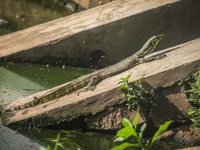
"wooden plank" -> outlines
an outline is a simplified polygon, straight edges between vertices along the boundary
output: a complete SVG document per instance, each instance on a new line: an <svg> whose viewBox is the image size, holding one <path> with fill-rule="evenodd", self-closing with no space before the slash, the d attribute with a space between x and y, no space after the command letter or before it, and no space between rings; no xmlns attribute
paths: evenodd
<svg viewBox="0 0 200 150"><path fill-rule="evenodd" d="M189 1L183 0L181 2L178 0L155 0L151 1L141 0L116 0L116 1L88 10L39 25L30 28L6 35L0 37L0 57L6 57L6 59L11 60L48 63L53 62L58 63L63 63L69 65L90 66L90 65L102 67L113 63L125 58L134 52L136 52L146 41L148 39L154 35L164 33L166 40L161 42L158 47L164 47L175 44L182 41L186 41L189 40L182 37L186 29L182 27L189 29L192 27L193 31L188 31L191 35L190 37L187 33L187 37L193 38L199 34L192 34L197 33L199 21L198 20L198 13L196 13L198 4L194 4L196 0ZM188 26L182 26L182 21L180 19L181 24L175 24L177 26L173 26L175 21L179 18L184 18L184 22L186 20L185 13L190 19L189 27L187 21L185 24ZM187 12L181 9L186 7L187 6L193 9L192 11L188 10ZM107 57L100 62L99 61L102 55ZM174 17L177 11L182 13L176 17ZM193 25L194 21L198 25ZM169 28L166 28L166 23ZM123 53L120 52L123 48ZM169 12L173 12L170 15Z"/></svg>
<svg viewBox="0 0 200 150"><path fill-rule="evenodd" d="M58 124L67 121L67 122L71 120L76 119L81 115L85 116L89 115L93 115L106 109L107 108L119 103L122 95L122 91L115 91L119 86L117 84L121 77L125 77L132 71L132 75L129 82L134 82L144 74L147 82L150 86L154 88L160 87L170 87L178 81L188 76L192 71L197 70L200 66L200 38L195 40L170 48L152 54L150 55L155 55L164 53L168 56L165 58L147 63L141 64L130 69L112 77L106 79L99 83L94 91L84 91L81 89L73 93L43 104L33 107L9 113L5 113L2 115L4 124L8 124L19 123L22 125L39 126L45 126ZM5 107L8 108L16 106L27 102L33 100L33 96L38 96L52 90L50 89L15 101ZM60 87L60 86L54 88L56 89Z"/></svg>

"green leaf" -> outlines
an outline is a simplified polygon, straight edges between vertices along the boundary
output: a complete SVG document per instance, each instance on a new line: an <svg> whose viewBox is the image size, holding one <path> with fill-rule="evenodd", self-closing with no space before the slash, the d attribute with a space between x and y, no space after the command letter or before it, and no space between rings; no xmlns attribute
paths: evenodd
<svg viewBox="0 0 200 150"><path fill-rule="evenodd" d="M122 150L126 148L131 146L135 147L139 147L139 144L125 143L122 144L111 149L112 150Z"/></svg>
<svg viewBox="0 0 200 150"><path fill-rule="evenodd" d="M123 77L119 78L123 81L125 81L125 78Z"/></svg>
<svg viewBox="0 0 200 150"><path fill-rule="evenodd" d="M51 148L48 144L47 150L51 150Z"/></svg>
<svg viewBox="0 0 200 150"><path fill-rule="evenodd" d="M126 78L127 80L127 82L132 74L132 72L128 74Z"/></svg>
<svg viewBox="0 0 200 150"><path fill-rule="evenodd" d="M132 92L133 88L129 86L127 87L130 92L131 90Z"/></svg>
<svg viewBox="0 0 200 150"><path fill-rule="evenodd" d="M122 137L118 137L113 141L115 142L119 142L124 141L124 138Z"/></svg>
<svg viewBox="0 0 200 150"><path fill-rule="evenodd" d="M134 135L132 136L137 136L137 134L135 130L131 127L126 127L124 128L123 128L118 131L116 136L118 137L122 137L122 138L126 139L131 136Z"/></svg>
<svg viewBox="0 0 200 150"><path fill-rule="evenodd" d="M48 144L47 148L42 146L41 145L40 150L51 150L50 146Z"/></svg>
<svg viewBox="0 0 200 150"><path fill-rule="evenodd" d="M122 120L122 124L126 127L131 127L132 129L132 125L130 121L128 120L130 119L125 118Z"/></svg>
<svg viewBox="0 0 200 150"><path fill-rule="evenodd" d="M40 150L47 150L47 148L42 146L41 145Z"/></svg>
<svg viewBox="0 0 200 150"><path fill-rule="evenodd" d="M135 130L137 129L137 125L140 115L139 114L139 110L140 108L138 104L137 113L137 114L134 120L134 123L133 123Z"/></svg>
<svg viewBox="0 0 200 150"><path fill-rule="evenodd" d="M140 129L139 137L142 138L144 130L146 129L147 125L145 122Z"/></svg>
<svg viewBox="0 0 200 150"><path fill-rule="evenodd" d="M151 146L153 144L157 137L158 136L164 133L165 132L167 132L165 131L169 128L167 127L174 121L169 121L165 122L162 126L161 124L158 130L154 135L151 142Z"/></svg>
<svg viewBox="0 0 200 150"><path fill-rule="evenodd" d="M151 148L149 146L150 141L148 139L145 144L145 147Z"/></svg>
<svg viewBox="0 0 200 150"><path fill-rule="evenodd" d="M57 150L58 145L60 137L60 133L58 133L57 136L57 140L55 145L54 150Z"/></svg>
<svg viewBox="0 0 200 150"><path fill-rule="evenodd" d="M126 89L126 85L122 85L116 90Z"/></svg>
<svg viewBox="0 0 200 150"><path fill-rule="evenodd" d="M125 81L122 81L118 82L118 84L120 84L124 82Z"/></svg>

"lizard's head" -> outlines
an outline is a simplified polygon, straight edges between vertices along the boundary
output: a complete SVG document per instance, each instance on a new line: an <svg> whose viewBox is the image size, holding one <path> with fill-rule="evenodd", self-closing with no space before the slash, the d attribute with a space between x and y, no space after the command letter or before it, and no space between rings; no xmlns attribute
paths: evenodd
<svg viewBox="0 0 200 150"><path fill-rule="evenodd" d="M154 36L147 41L140 51L140 52L139 56L142 57L143 57L148 54L152 52L153 52L153 51L159 42L164 36L164 34L160 34L155 36Z"/></svg>
<svg viewBox="0 0 200 150"><path fill-rule="evenodd" d="M157 45L157 44L164 36L164 34L160 34L155 36L154 36L150 39L149 40L153 45Z"/></svg>

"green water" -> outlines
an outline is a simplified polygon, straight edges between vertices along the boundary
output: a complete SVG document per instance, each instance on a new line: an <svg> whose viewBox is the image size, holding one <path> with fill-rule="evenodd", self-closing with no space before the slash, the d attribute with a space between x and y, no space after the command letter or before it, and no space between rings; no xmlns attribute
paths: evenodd
<svg viewBox="0 0 200 150"><path fill-rule="evenodd" d="M52 66L48 64L46 65L31 64L25 63L22 64L10 62L11 63L0 63L0 65L4 68L22 76L40 84L46 86L47 88L51 88L58 85L68 82L81 76L85 74L87 74L93 71L95 71L90 69L77 68L61 66Z"/></svg>
<svg viewBox="0 0 200 150"><path fill-rule="evenodd" d="M53 130L43 129L25 128L13 127L13 128L16 132L29 137L31 136L31 139L38 140L39 138L40 142L45 143L53 148L56 142L57 138L56 138L58 133L60 133L59 146L60 149L69 150L109 150L114 147L120 144L118 143L113 142L114 134L106 134L90 132L73 131L61 130ZM177 148L183 148L184 146L177 143L173 141L169 142L163 141L156 141L153 146L151 150L169 150ZM141 150L138 148L128 148L125 150ZM125 142L134 142L134 141L133 137L131 140Z"/></svg>
<svg viewBox="0 0 200 150"><path fill-rule="evenodd" d="M0 67L0 105L4 105L9 103L17 99L30 95L43 90L47 88L46 87L30 80L22 77L17 74L10 71L2 67Z"/></svg>
<svg viewBox="0 0 200 150"><path fill-rule="evenodd" d="M0 35L8 34L9 33L26 28L49 21L62 17L72 14L69 10L64 7L64 5L59 5L54 2L51 0L0 0L0 19L3 19L7 21L7 23L0 25Z"/></svg>
<svg viewBox="0 0 200 150"><path fill-rule="evenodd" d="M52 147L55 145L56 141L57 134L60 133L59 147L62 149L69 150L79 150L77 149L86 150L108 150L116 145L112 141L113 135L109 134L105 134L90 132L73 131L59 130L36 129L31 128L21 129L18 128L17 131L26 136L28 135L32 137L34 139L39 139L43 142L46 143Z"/></svg>
<svg viewBox="0 0 200 150"><path fill-rule="evenodd" d="M64 83L68 82L81 76L85 74L87 74L93 71L94 70L67 67L43 65L31 64L21 64L10 62L9 63L1 62L0 65L0 104L2 105L7 104L17 99L30 95L43 90L51 88Z"/></svg>

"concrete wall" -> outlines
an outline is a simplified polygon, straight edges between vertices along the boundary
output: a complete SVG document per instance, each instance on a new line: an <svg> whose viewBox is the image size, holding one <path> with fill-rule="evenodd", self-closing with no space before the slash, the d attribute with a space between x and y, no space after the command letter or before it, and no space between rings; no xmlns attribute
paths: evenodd
<svg viewBox="0 0 200 150"><path fill-rule="evenodd" d="M94 67L99 68L107 66L117 62L129 56L139 50L148 39L154 35L162 33L166 35L155 50L159 50L189 41L196 38L200 37L199 27L200 27L200 0L173 0L165 1L127 0L118 0L92 9L47 23L37 26L15 33L0 37L0 57L6 57L6 60L12 60L41 63L63 64L72 66L89 67ZM20 41L23 45L19 45ZM11 55L16 52L18 54Z"/></svg>

